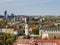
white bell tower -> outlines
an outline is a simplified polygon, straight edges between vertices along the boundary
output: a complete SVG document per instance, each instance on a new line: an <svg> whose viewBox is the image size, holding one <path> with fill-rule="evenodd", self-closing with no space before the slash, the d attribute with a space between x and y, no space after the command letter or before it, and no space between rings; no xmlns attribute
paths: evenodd
<svg viewBox="0 0 60 45"><path fill-rule="evenodd" d="M26 16L25 18L25 35L29 35L29 25L28 27Z"/></svg>

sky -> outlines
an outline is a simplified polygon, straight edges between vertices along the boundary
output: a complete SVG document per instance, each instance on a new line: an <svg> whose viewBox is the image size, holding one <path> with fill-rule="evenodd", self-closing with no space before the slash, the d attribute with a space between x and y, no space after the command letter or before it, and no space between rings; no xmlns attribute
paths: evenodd
<svg viewBox="0 0 60 45"><path fill-rule="evenodd" d="M7 10L8 14L15 13L13 14L20 15L60 15L60 0L0 0L0 16L2 14L3 15L5 10Z"/></svg>

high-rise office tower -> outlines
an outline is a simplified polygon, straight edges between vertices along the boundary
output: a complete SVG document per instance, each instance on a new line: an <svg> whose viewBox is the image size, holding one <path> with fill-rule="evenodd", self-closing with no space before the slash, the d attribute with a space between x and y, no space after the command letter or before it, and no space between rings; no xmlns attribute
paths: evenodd
<svg viewBox="0 0 60 45"><path fill-rule="evenodd" d="M5 10L4 13L4 18L6 21L7 17L7 10Z"/></svg>

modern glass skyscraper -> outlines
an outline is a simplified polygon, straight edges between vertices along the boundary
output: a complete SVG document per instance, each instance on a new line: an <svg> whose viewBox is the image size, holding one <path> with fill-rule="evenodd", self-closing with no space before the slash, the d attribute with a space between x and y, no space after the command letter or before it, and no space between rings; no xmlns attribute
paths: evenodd
<svg viewBox="0 0 60 45"><path fill-rule="evenodd" d="M4 13L4 18L6 21L7 17L7 10L5 10Z"/></svg>

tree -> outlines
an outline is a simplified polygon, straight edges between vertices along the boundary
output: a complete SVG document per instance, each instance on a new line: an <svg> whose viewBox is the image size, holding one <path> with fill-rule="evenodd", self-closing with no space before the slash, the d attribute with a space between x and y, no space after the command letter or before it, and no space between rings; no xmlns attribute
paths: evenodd
<svg viewBox="0 0 60 45"><path fill-rule="evenodd" d="M15 41L18 37L18 35L15 35L13 37Z"/></svg>
<svg viewBox="0 0 60 45"><path fill-rule="evenodd" d="M25 34L23 38L27 39L31 39L30 38L29 34L28 36L26 35Z"/></svg>
<svg viewBox="0 0 60 45"><path fill-rule="evenodd" d="M12 45L14 41L14 39L12 38L6 40L7 45Z"/></svg>
<svg viewBox="0 0 60 45"><path fill-rule="evenodd" d="M18 38L18 35L12 35L5 33L0 33L0 45L12 45L14 41Z"/></svg>
<svg viewBox="0 0 60 45"><path fill-rule="evenodd" d="M0 21L0 27L2 27L6 28L7 22L8 21Z"/></svg>
<svg viewBox="0 0 60 45"><path fill-rule="evenodd" d="M36 29L32 30L32 33L38 35L39 33L39 29Z"/></svg>
<svg viewBox="0 0 60 45"><path fill-rule="evenodd" d="M3 41L0 40L0 45L4 45Z"/></svg>

